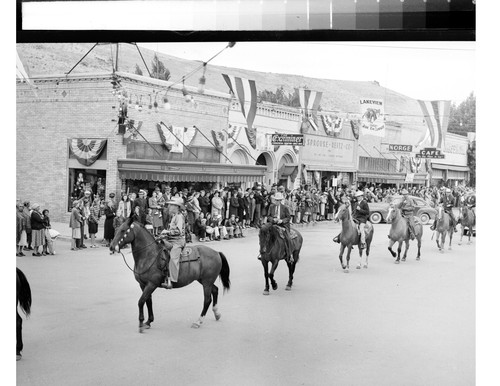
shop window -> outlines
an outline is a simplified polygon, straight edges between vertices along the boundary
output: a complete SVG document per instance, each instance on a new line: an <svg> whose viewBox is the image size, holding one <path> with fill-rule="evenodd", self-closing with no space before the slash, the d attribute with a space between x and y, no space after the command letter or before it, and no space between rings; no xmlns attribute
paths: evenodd
<svg viewBox="0 0 500 386"><path fill-rule="evenodd" d="M92 196L99 196L103 201L106 196L105 185L106 187L106 170L88 169L78 169L70 168L68 174L69 178L68 185L68 211L71 211L73 201L80 198L84 195L85 190L89 190L92 192Z"/></svg>

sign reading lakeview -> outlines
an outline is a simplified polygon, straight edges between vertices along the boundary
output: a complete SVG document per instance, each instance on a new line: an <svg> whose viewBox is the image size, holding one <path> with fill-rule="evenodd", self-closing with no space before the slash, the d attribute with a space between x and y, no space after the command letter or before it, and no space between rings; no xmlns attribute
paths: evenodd
<svg viewBox="0 0 500 386"><path fill-rule="evenodd" d="M384 107L384 104L382 100L374 99L360 99L360 107L362 116L360 121L361 125L361 133L364 135L371 135L381 137L385 137Z"/></svg>
<svg viewBox="0 0 500 386"><path fill-rule="evenodd" d="M441 151L435 148L425 148L419 151L421 152L416 154L416 158L437 158L441 159L445 158L444 154L441 153Z"/></svg>
<svg viewBox="0 0 500 386"><path fill-rule="evenodd" d="M412 152L413 146L411 145L390 144L389 144L388 146L388 150L392 152Z"/></svg>
<svg viewBox="0 0 500 386"><path fill-rule="evenodd" d="M271 144L274 145L287 145L304 146L304 135L302 134L273 134L271 137Z"/></svg>

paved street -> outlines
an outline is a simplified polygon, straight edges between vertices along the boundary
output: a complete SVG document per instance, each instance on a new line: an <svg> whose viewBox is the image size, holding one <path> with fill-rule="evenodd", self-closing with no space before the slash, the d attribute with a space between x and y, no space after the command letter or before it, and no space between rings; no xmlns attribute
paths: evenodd
<svg viewBox="0 0 500 386"><path fill-rule="evenodd" d="M205 243L227 255L231 270L231 290L220 298L221 321L216 322L210 309L202 327L198 330L190 328L201 312L203 298L201 287L197 282L184 289L168 291L158 288L153 295L155 319L151 329L139 335L137 303L141 290L120 255L110 255L106 248L71 252L67 241L57 240L57 256L17 258L17 265L26 275L31 285L33 298L32 316L23 322L24 344L23 359L17 363L17 385L155 385L163 383L183 385L472 385L475 381L475 245L457 245L457 232L452 251L438 252L427 225L425 229L421 261L415 261L416 243L412 243L407 262L396 265L386 248L389 225L377 224L368 269L356 270L357 250L353 251L350 274L342 272L338 258L339 246L331 241L341 225L328 222L302 228L304 244L292 291L285 291L287 276L286 264L281 263L276 276L279 288L266 297L262 295L264 284L262 265L257 261L258 239L255 231L243 239ZM126 260L133 264L129 249L124 249Z"/></svg>

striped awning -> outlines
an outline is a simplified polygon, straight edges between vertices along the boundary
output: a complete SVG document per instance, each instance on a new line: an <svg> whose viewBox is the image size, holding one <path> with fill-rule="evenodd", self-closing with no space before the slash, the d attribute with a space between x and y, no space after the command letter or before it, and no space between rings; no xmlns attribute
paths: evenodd
<svg viewBox="0 0 500 386"><path fill-rule="evenodd" d="M263 182L264 177L267 167L265 166L226 164L199 162L188 162L156 160L118 159L118 165L119 177L122 179L167 182L214 182L225 183Z"/></svg>
<svg viewBox="0 0 500 386"><path fill-rule="evenodd" d="M196 174L174 173L169 172L167 173L156 173L137 171L120 171L119 175L121 179L140 180L150 181L169 182L219 182L223 183L226 182L230 183L251 182L263 182L263 176L255 175L254 176L250 175L245 176L233 175Z"/></svg>

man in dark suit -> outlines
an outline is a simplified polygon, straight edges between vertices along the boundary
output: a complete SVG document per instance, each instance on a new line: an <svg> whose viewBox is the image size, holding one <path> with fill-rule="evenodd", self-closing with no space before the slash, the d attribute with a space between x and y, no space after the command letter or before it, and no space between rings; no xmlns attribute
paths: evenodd
<svg viewBox="0 0 500 386"><path fill-rule="evenodd" d="M357 203L353 205L353 220L359 224L359 228L361 239L361 243L360 248L362 249L366 248L366 236L364 230L364 228L369 217L369 207L367 202L362 191L358 191L354 194L357 200Z"/></svg>
<svg viewBox="0 0 500 386"><path fill-rule="evenodd" d="M268 221L285 229L285 243L287 251L286 250L287 261L293 261L292 252L293 248L291 243L290 232L290 228L291 214L289 208L283 204L284 196L282 192L276 192L274 196L274 203L271 204L268 211Z"/></svg>
<svg viewBox="0 0 500 386"><path fill-rule="evenodd" d="M439 201L439 203L443 205L444 210L450 217L452 221L452 225L454 232L457 232L456 225L457 225L457 221L452 210L454 202L454 199L451 193L451 189L447 188L446 188ZM433 224L430 229L435 231L437 224L437 218L435 218Z"/></svg>

